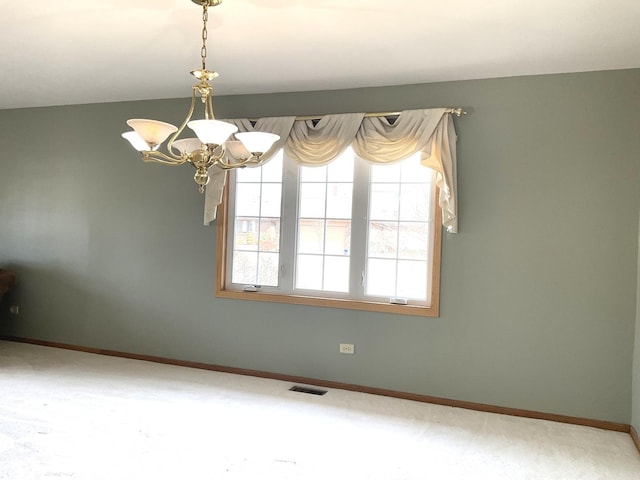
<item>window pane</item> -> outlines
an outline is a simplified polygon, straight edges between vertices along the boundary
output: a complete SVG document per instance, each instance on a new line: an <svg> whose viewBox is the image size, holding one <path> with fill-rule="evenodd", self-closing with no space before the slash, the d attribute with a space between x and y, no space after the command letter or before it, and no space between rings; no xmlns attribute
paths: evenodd
<svg viewBox="0 0 640 480"><path fill-rule="evenodd" d="M410 221L426 221L430 220L430 213L431 209L430 202L430 184L403 184L401 187L400 210L400 219Z"/></svg>
<svg viewBox="0 0 640 480"><path fill-rule="evenodd" d="M260 213L260 183L238 183L236 189L236 216L258 216Z"/></svg>
<svg viewBox="0 0 640 480"><path fill-rule="evenodd" d="M299 219L298 238L298 253L309 253L322 254L324 250L324 220Z"/></svg>
<svg viewBox="0 0 640 480"><path fill-rule="evenodd" d="M397 296L420 300L427 300L426 294L427 290L427 263L420 261L398 261L398 283Z"/></svg>
<svg viewBox="0 0 640 480"><path fill-rule="evenodd" d="M330 182L353 182L354 160L354 156L353 151L349 146L341 156L328 165L328 176L327 180Z"/></svg>
<svg viewBox="0 0 640 480"><path fill-rule="evenodd" d="M430 183L434 171L420 164L420 155L419 153L400 163L401 167L401 182L413 182Z"/></svg>
<svg viewBox="0 0 640 480"><path fill-rule="evenodd" d="M312 167L304 166L300 168L301 182L325 182L327 173L327 166L316 167Z"/></svg>
<svg viewBox="0 0 640 480"><path fill-rule="evenodd" d="M324 254L341 255L349 255L351 237L351 221L343 220L329 220L326 222L325 243Z"/></svg>
<svg viewBox="0 0 640 480"><path fill-rule="evenodd" d="M261 252L259 255L258 284L265 286L278 286L279 256L277 253L267 253Z"/></svg>
<svg viewBox="0 0 640 480"><path fill-rule="evenodd" d="M371 183L400 182L401 163L395 163L388 165L371 165Z"/></svg>
<svg viewBox="0 0 640 480"><path fill-rule="evenodd" d="M370 216L371 220L397 220L399 213L399 184L378 184L371 184Z"/></svg>
<svg viewBox="0 0 640 480"><path fill-rule="evenodd" d="M323 290L327 291L344 292L349 292L349 257L343 257L325 256Z"/></svg>
<svg viewBox="0 0 640 480"><path fill-rule="evenodd" d="M302 183L300 186L300 212L298 216L306 218L323 218L325 215L325 193L326 187L324 183Z"/></svg>
<svg viewBox="0 0 640 480"><path fill-rule="evenodd" d="M282 178L283 158L282 150L280 150L279 153L261 167L262 173L262 182L282 182ZM249 170L248 168L241 170Z"/></svg>
<svg viewBox="0 0 640 480"><path fill-rule="evenodd" d="M352 210L352 183L329 183L327 186L327 207L326 216L329 218L351 218Z"/></svg>
<svg viewBox="0 0 640 480"><path fill-rule="evenodd" d="M372 179L380 183L372 183L370 197L370 219L368 229L368 238L366 294L388 297L396 296L426 300L427 277L430 243L430 222L432 218L432 185L433 171L420 165L418 155L392 166L373 166L372 171Z"/></svg>
<svg viewBox="0 0 640 480"><path fill-rule="evenodd" d="M399 230L399 246L398 257L404 259L428 260L429 235L429 224L425 223L405 222L401 222Z"/></svg>
<svg viewBox="0 0 640 480"><path fill-rule="evenodd" d="M247 167L245 168L240 168L235 170L236 176L236 182L240 183L243 182L260 182L261 178L261 168L253 167Z"/></svg>
<svg viewBox="0 0 640 480"><path fill-rule="evenodd" d="M389 297L395 296L396 270L396 260L373 259L369 259L367 267L366 284L366 295Z"/></svg>
<svg viewBox="0 0 640 480"><path fill-rule="evenodd" d="M297 249L297 278L295 288L339 292L348 292L350 281L349 276L350 258L352 202L353 193L354 159L352 149L348 149L341 156L324 168L300 167L301 179L299 187L299 208Z"/></svg>
<svg viewBox="0 0 640 480"><path fill-rule="evenodd" d="M257 218L236 217L234 235L235 233L234 245L237 250L257 250L259 237L258 232L259 219Z"/></svg>
<svg viewBox="0 0 640 480"><path fill-rule="evenodd" d="M232 283L278 286L280 235L280 224L282 189L282 158L281 154L261 167L249 167L235 170L231 178L235 178L235 199L234 246L231 256L233 264L231 278Z"/></svg>
<svg viewBox="0 0 640 480"><path fill-rule="evenodd" d="M323 257L318 255L297 255L296 276L296 288L304 289L321 290L322 288L322 269Z"/></svg>
<svg viewBox="0 0 640 480"><path fill-rule="evenodd" d="M369 241L368 248L368 257L381 257L396 258L398 246L398 224L395 222L370 222L369 225L368 237Z"/></svg>
<svg viewBox="0 0 640 480"><path fill-rule="evenodd" d="M234 251L233 258L233 264L232 283L248 284L257 284L257 274L258 256L257 252L252 252Z"/></svg>
<svg viewBox="0 0 640 480"><path fill-rule="evenodd" d="M281 206L281 183L267 183L262 185L261 208L260 215L273 217L280 216Z"/></svg>
<svg viewBox="0 0 640 480"><path fill-rule="evenodd" d="M260 221L260 228L259 249L263 252L279 252L280 236L280 218L262 218Z"/></svg>

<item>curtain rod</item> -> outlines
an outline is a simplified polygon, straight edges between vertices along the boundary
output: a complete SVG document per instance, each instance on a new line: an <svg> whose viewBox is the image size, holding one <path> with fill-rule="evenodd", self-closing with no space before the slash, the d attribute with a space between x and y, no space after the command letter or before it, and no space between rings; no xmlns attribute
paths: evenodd
<svg viewBox="0 0 640 480"><path fill-rule="evenodd" d="M401 114L400 110L395 112L371 112L363 114L366 117L380 117L397 116ZM445 113L449 113L454 115L458 117L469 114L461 107L450 107L445 109ZM321 116L315 115L308 115L306 116L296 116L295 120L298 121L321 120ZM253 119L253 118L249 121L256 121L259 119Z"/></svg>
<svg viewBox="0 0 640 480"><path fill-rule="evenodd" d="M373 112L365 113L364 117L380 117L395 116L400 115L401 112ZM469 114L461 107L449 107L445 109L445 113L450 113L458 117ZM296 119L305 119L303 118L296 117Z"/></svg>

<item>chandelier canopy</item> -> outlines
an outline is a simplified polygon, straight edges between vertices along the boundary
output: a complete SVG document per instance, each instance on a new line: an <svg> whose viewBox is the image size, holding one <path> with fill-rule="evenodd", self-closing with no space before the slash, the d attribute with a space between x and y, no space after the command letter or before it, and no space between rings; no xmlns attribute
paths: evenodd
<svg viewBox="0 0 640 480"><path fill-rule="evenodd" d="M255 132L236 133L238 129L235 125L215 119L212 101L212 88L209 82L218 76L219 73L206 69L208 8L220 4L223 0L190 0L202 7L202 29L201 68L190 72L198 81L192 88L191 104L186 117L180 127L162 121L147 119L131 119L126 122L133 129L122 134L135 150L141 152L143 161L174 165L179 165L189 162L196 170L194 179L201 194L209 181L209 167L216 166L222 169L240 168L249 165L256 166L260 164L262 155L281 137L271 133ZM196 98L200 98L204 111L204 118L192 120L196 104ZM180 138L186 126L195 133L196 137ZM166 154L159 150L162 144L169 137Z"/></svg>

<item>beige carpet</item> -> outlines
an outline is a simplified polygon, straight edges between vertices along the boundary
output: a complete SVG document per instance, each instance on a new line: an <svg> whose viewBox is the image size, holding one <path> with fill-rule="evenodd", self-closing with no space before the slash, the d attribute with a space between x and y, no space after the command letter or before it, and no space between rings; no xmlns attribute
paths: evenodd
<svg viewBox="0 0 640 480"><path fill-rule="evenodd" d="M640 456L628 435L584 427L484 413L337 390L319 396L290 392L290 383L177 367L9 342L0 342L0 478L13 480L67 478L92 480L189 479L510 479L594 479L640 480Z"/></svg>

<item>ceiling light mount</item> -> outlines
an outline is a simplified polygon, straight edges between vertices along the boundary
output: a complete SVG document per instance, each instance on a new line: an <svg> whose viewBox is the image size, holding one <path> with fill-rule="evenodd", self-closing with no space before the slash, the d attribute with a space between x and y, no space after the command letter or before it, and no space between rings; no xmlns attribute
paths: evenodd
<svg viewBox="0 0 640 480"><path fill-rule="evenodd" d="M216 6L221 4L223 0L192 0L192 2L202 7L205 3L210 7Z"/></svg>
<svg viewBox="0 0 640 480"><path fill-rule="evenodd" d="M202 27L201 68L190 72L198 81L192 88L191 104L185 119L179 127L169 123L148 119L131 119L126 122L133 130L121 134L137 150L142 154L143 161L172 165L180 165L189 162L196 170L194 180L201 194L209 182L209 168L214 167L221 169L241 168L250 165L255 166L259 165L264 154L280 137L272 133L256 132L247 132L237 135L237 139L230 139L239 130L235 125L215 119L212 101L212 87L209 82L217 77L219 73L206 69L208 7L219 5L223 0L191 0L202 7L203 29ZM196 98L200 99L204 110L202 119L192 120L196 104ZM196 133L196 137L179 138L187 126ZM162 144L169 137L166 154L159 150Z"/></svg>

